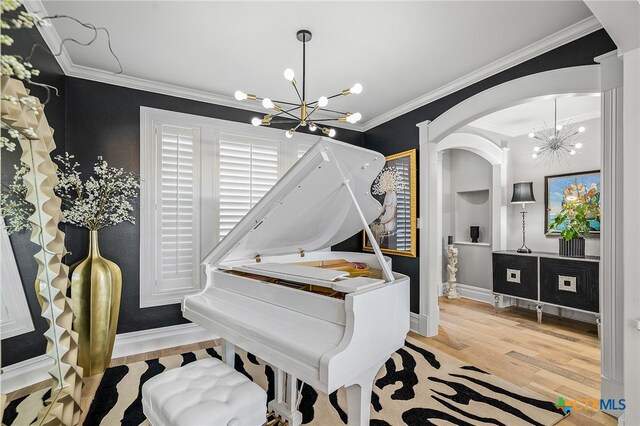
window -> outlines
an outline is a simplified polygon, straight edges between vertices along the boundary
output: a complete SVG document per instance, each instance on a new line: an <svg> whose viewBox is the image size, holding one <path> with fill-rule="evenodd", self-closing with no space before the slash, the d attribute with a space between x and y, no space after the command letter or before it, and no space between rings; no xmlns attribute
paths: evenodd
<svg viewBox="0 0 640 426"><path fill-rule="evenodd" d="M159 140L160 166L157 173L159 199L157 209L159 219L156 223L161 251L162 266L159 285L167 284L172 288L191 288L194 277L194 262L197 258L198 235L194 226L198 221L195 200L198 184L198 178L195 161L199 144L199 129L159 124L156 128L156 136Z"/></svg>
<svg viewBox="0 0 640 426"><path fill-rule="evenodd" d="M184 296L198 291L205 280L200 262L214 247L273 186L277 181L315 142L318 137L297 134L295 140L286 139L282 130L259 128L243 123L237 123L141 107L141 231L140 306L145 307L179 303Z"/></svg>
<svg viewBox="0 0 640 426"><path fill-rule="evenodd" d="M279 142L222 134L219 140L218 170L219 216L219 239L223 238L242 218L271 188L277 181L279 177L279 171L280 155Z"/></svg>
<svg viewBox="0 0 640 426"><path fill-rule="evenodd" d="M397 215L396 219L398 231L396 237L397 250L410 251L411 249L411 237L410 233L411 213L410 205L411 197L409 185L403 190L397 192ZM409 163L399 162L396 167L400 173L402 173L406 182L410 182L409 169Z"/></svg>

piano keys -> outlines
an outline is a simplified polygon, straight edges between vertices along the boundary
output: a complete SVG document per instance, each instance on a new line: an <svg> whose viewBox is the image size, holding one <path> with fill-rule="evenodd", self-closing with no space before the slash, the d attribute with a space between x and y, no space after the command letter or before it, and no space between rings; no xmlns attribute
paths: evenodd
<svg viewBox="0 0 640 426"><path fill-rule="evenodd" d="M378 215L382 206L369 194L371 184L384 165L384 157L378 153L322 137L204 259L207 281L203 292L185 298L182 307L184 317L201 325L223 339L224 361L232 365L236 346L253 354L276 369L276 397L268 407L292 426L301 424L295 384L299 379L321 392L330 393L344 385L347 395L349 425L369 424L371 390L375 375L392 353L402 347L409 328L409 278L391 270L391 260L380 252L368 226ZM374 254L329 251L332 246L363 230L368 233L374 249Z"/></svg>

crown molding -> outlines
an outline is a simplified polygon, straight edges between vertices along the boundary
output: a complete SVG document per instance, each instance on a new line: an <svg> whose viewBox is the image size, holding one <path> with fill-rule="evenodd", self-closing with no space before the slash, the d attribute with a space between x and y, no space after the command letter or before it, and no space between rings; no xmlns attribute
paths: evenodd
<svg viewBox="0 0 640 426"><path fill-rule="evenodd" d="M546 127L542 124L531 127L523 127L517 128L497 125L486 122L482 119L480 119L467 125L473 128L485 130L505 136L512 137L517 137L526 135L530 132L538 132ZM581 122L601 117L600 111L591 111L557 120L560 123L565 123L574 125Z"/></svg>
<svg viewBox="0 0 640 426"><path fill-rule="evenodd" d="M223 106L266 114L270 112L257 103L238 101L233 97L161 82L120 74L116 74L106 71L74 64L69 56L65 47L63 47L60 55L55 58L66 76L93 81L139 90ZM37 27L45 42L52 52L58 51L61 44L61 40L53 25ZM25 0L23 4L28 12L43 16L47 15L46 9L41 0ZM363 132L362 124L340 123L332 123L331 127L358 131ZM319 118L333 118L320 113L316 113Z"/></svg>
<svg viewBox="0 0 640 426"><path fill-rule="evenodd" d="M602 28L602 26L595 17L591 16L519 50L400 106L362 123L352 124L340 123L332 127L341 128L364 132L397 117L507 69ZM232 97L126 75L112 73L88 67L76 65L72 62L64 46L60 55L56 59L66 76L95 81L140 90L224 106L258 112L264 114L266 110L257 104L243 103ZM61 41L53 25L38 28L48 47L53 51L57 50ZM46 14L46 9L40 0L24 0L24 7L31 13Z"/></svg>
<svg viewBox="0 0 640 426"><path fill-rule="evenodd" d="M542 54L603 28L595 17L591 16L523 48L443 86L378 116L362 124L364 132L408 112L432 102L482 80Z"/></svg>

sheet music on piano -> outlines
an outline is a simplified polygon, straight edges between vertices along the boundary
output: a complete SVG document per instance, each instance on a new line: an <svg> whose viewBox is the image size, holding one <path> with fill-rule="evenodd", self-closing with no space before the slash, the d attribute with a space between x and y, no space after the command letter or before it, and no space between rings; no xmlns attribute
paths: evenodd
<svg viewBox="0 0 640 426"><path fill-rule="evenodd" d="M208 282L202 292L185 298L182 307L184 317L222 337L225 363L233 364L235 345L250 352L276 369L276 398L268 404L270 409L293 426L301 424L295 384L299 379L321 392L330 393L342 386L346 387L349 425L364 425L369 423L371 389L375 375L393 352L402 347L409 328L409 277L392 271L390 258L383 256L372 235L374 254L325 251L331 247L362 230L371 233L368 226L378 215L381 205L370 194L370 185L384 166L385 158L379 153L322 137L224 238L204 260Z"/></svg>

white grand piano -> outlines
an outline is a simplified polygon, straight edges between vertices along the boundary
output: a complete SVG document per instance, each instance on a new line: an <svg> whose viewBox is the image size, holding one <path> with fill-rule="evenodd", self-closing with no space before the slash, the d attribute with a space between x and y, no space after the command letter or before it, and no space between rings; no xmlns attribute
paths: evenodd
<svg viewBox="0 0 640 426"><path fill-rule="evenodd" d="M182 307L184 317L204 327L223 339L223 360L232 366L236 346L248 351L272 366L276 372L276 397L268 407L292 426L301 424L301 414L297 409L297 378L325 394L342 387L346 388L349 425L369 425L371 386L377 372L394 351L402 347L409 328L409 278L391 271L391 259L383 257L367 225L378 217L381 206L370 194L370 186L386 162L380 153L322 138L306 153L214 249L205 259L207 282L203 292L185 298ZM329 251L331 247L363 229L369 234L375 254ZM348 270L353 266L369 270Z"/></svg>

